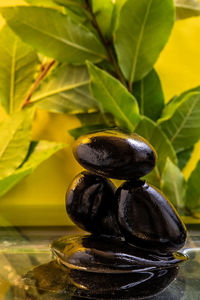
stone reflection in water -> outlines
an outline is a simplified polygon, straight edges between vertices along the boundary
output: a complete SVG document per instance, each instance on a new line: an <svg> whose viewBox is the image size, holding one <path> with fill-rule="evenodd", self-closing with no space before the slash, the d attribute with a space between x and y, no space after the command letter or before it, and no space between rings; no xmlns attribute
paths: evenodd
<svg viewBox="0 0 200 300"><path fill-rule="evenodd" d="M77 288L75 292L75 296L83 297L91 299L133 299L139 299L148 297L152 297L160 293L174 280L178 273L178 267L170 267L172 268L161 269L157 269L149 271L141 271L132 273L120 274L103 274L84 272L75 270L71 270L70 274L70 278L72 282Z"/></svg>
<svg viewBox="0 0 200 300"><path fill-rule="evenodd" d="M50 263L38 266L24 276L24 280L27 297L30 300L47 300L56 299L63 300L69 299L73 300L78 299L145 299L151 297L157 299L161 299L162 293L176 277L178 273L178 266L174 266L169 268L157 269L147 271L145 270L132 273L126 273L120 274L116 273L112 274L101 274L69 269L61 265L56 261L51 261ZM165 293L165 299L170 299L171 294ZM172 299L180 299L178 295L175 295L178 297Z"/></svg>
<svg viewBox="0 0 200 300"><path fill-rule="evenodd" d="M188 259L183 254L179 253L158 254L152 253L131 245L120 239L103 236L82 235L76 236L65 236L53 242L51 246L53 253L62 264L72 269L85 270L90 272L105 273L137 272L139 270L151 270L157 268L169 267Z"/></svg>

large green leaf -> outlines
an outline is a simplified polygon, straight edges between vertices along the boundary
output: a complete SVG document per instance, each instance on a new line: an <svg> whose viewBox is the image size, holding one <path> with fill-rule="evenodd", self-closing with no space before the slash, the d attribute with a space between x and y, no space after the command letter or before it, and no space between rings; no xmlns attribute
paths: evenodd
<svg viewBox="0 0 200 300"><path fill-rule="evenodd" d="M0 124L0 135L1 139L0 140L0 178L10 175L23 161L27 153L29 147L31 134L33 110L25 110L15 114L8 118Z"/></svg>
<svg viewBox="0 0 200 300"><path fill-rule="evenodd" d="M137 133L146 139L155 149L157 153L158 157L156 165L154 169L150 174L146 176L147 180L155 186L160 188L161 178L163 170L164 169L167 157L171 159L173 163L177 164L177 161L176 154L170 142L162 131L157 125L156 123L146 117L142 117L141 121L140 121L135 130L136 134Z"/></svg>
<svg viewBox="0 0 200 300"><path fill-rule="evenodd" d="M196 167L190 176L187 183L186 198L186 207L195 212L200 212L200 186L199 182L200 176L200 161L199 161L196 166Z"/></svg>
<svg viewBox="0 0 200 300"><path fill-rule="evenodd" d="M132 86L132 82L142 79L152 68L169 37L174 21L174 5L172 0L127 0L124 4L121 10L118 25L115 36L114 43L121 69L124 75L129 81L129 85Z"/></svg>
<svg viewBox="0 0 200 300"><path fill-rule="evenodd" d="M185 97L191 93L192 92L200 92L200 86L196 86L198 87L195 87L186 91L179 95L172 98L165 106L162 112L162 114L159 120L158 119L158 124L159 124L171 118L174 113L182 103L185 99Z"/></svg>
<svg viewBox="0 0 200 300"><path fill-rule="evenodd" d="M182 173L178 167L168 158L167 158L165 167L163 171L161 182L161 188L163 192L174 205L179 208L183 208L184 206L184 200L186 184L184 177Z"/></svg>
<svg viewBox="0 0 200 300"><path fill-rule="evenodd" d="M170 119L178 108L185 100L188 95L192 92L200 92L200 86L198 86L188 90L177 96L174 96L165 106L162 112L162 114L160 118L157 122L159 124Z"/></svg>
<svg viewBox="0 0 200 300"><path fill-rule="evenodd" d="M179 168L182 170L186 165L191 157L193 152L194 146L191 147L187 149L184 149L184 150L177 153L178 163Z"/></svg>
<svg viewBox="0 0 200 300"><path fill-rule="evenodd" d="M10 114L19 110L22 104L27 92L33 81L37 66L38 62L37 54L27 45L22 42L11 30L8 26L4 26L0 33L0 58L0 101L4 107L6 111Z"/></svg>
<svg viewBox="0 0 200 300"><path fill-rule="evenodd" d="M200 15L200 2L197 0L175 0L176 11L176 15L178 19L182 19L191 17L198 16Z"/></svg>
<svg viewBox="0 0 200 300"><path fill-rule="evenodd" d="M53 57L59 61L78 64L83 64L87 58L88 59L95 62L106 58L106 56L104 48L100 42L93 33L88 31L88 29L77 23L68 16L64 15L58 11L50 8L38 7L14 7L12 8L2 8L0 9L9 26L27 43L29 44L39 51L47 56Z"/></svg>
<svg viewBox="0 0 200 300"><path fill-rule="evenodd" d="M90 63L88 63L88 67L90 75L91 81L90 86L92 94L99 104L101 110L112 114L115 118L120 127L133 131L140 118L139 113L137 102L136 100L119 81L110 75L106 72L102 70Z"/></svg>
<svg viewBox="0 0 200 300"><path fill-rule="evenodd" d="M188 148L196 143L200 138L200 93L198 92L191 92L184 97L176 108L171 118L159 124L173 145L177 152L181 151L187 147Z"/></svg>
<svg viewBox="0 0 200 300"><path fill-rule="evenodd" d="M35 146L28 158L28 159L21 167L14 171L11 175L4 178L0 180L0 197L2 196L20 181L28 175L32 173L40 164L51 156L56 152L66 146L65 144L60 144L52 142L44 141L39 141Z"/></svg>
<svg viewBox="0 0 200 300"><path fill-rule="evenodd" d="M163 109L164 105L164 96L159 78L155 70L152 70L148 75L139 81L134 83L133 86L133 93L136 98L138 101L140 106L140 110L141 114L146 116L155 121L159 118Z"/></svg>
<svg viewBox="0 0 200 300"><path fill-rule="evenodd" d="M97 110L97 104L93 99L90 93L89 88L89 77L87 69L85 66L79 66L61 65L54 70L40 85L36 91L33 95L31 101L37 103L40 107L49 111L56 112L77 114L78 113L84 113L93 111Z"/></svg>

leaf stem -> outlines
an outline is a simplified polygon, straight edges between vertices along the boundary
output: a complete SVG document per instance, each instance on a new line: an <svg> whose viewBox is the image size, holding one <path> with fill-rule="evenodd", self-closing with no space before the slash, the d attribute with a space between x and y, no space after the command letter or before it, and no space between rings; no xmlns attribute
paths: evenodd
<svg viewBox="0 0 200 300"><path fill-rule="evenodd" d="M89 12L91 16L91 20L92 24L96 30L107 52L109 59L110 62L113 66L115 70L116 74L123 85L127 88L127 85L122 73L119 67L115 57L111 48L110 47L109 43L108 43L103 34L101 31L101 30L96 19L96 17L92 10L92 8L89 0L85 0L86 4L86 8L88 12Z"/></svg>
<svg viewBox="0 0 200 300"><path fill-rule="evenodd" d="M31 103L31 100L30 102L33 93L42 79L43 79L51 68L55 63L55 60L51 60L45 67L41 68L41 72L42 71L37 78L30 90L25 98L21 108L23 109L25 107Z"/></svg>

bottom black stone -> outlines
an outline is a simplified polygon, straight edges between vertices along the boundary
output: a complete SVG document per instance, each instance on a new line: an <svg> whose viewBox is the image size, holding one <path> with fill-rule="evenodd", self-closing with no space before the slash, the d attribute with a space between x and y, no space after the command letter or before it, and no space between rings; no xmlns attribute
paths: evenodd
<svg viewBox="0 0 200 300"><path fill-rule="evenodd" d="M135 273L143 271L144 272L158 269L167 268L175 266L179 263L187 260L187 257L178 252L171 254L162 255L148 252L127 243L121 240L104 236L100 236L96 237L91 235L78 235L74 236L65 236L55 241L51 245L52 252L60 263L71 269L80 270L89 272L109 274L116 273Z"/></svg>

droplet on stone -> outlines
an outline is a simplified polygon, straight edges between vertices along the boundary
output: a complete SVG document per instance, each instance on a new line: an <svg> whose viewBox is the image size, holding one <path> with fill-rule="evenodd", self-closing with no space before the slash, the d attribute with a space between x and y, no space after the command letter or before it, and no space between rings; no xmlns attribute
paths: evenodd
<svg viewBox="0 0 200 300"><path fill-rule="evenodd" d="M115 199L114 195L116 188L113 183L109 180L103 177L87 172L83 172L76 176L69 188L66 195L66 209L68 214L71 219L76 225L84 230L97 234L111 235L118 236L122 236L118 226L115 213L113 208L117 206L114 203Z"/></svg>
<svg viewBox="0 0 200 300"><path fill-rule="evenodd" d="M123 183L116 192L116 200L118 203L118 221L121 230L125 237L127 242L131 243L137 246L151 251L155 251L165 253L178 250L183 247L186 239L186 229L178 214L172 205L159 190L141 180L133 181Z"/></svg>
<svg viewBox="0 0 200 300"><path fill-rule="evenodd" d="M153 170L156 162L156 153L152 146L143 138L136 134L129 135L115 130L105 131L90 134L80 137L76 142L74 146L74 155L78 162L86 169L95 173L109 178L122 179L129 179L138 178L144 176Z"/></svg>

